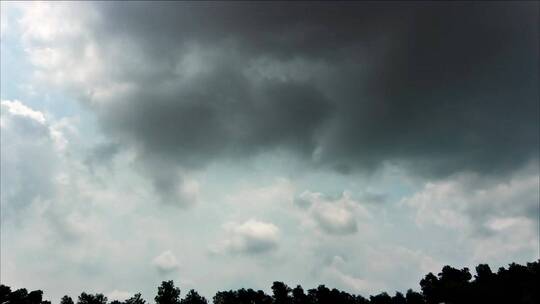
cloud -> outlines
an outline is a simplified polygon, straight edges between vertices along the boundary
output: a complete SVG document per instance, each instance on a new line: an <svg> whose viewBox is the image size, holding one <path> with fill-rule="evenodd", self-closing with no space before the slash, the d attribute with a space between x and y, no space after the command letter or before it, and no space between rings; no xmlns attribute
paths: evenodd
<svg viewBox="0 0 540 304"><path fill-rule="evenodd" d="M244 161L263 152L286 150L311 166L335 169L343 172L375 170L388 161L398 163L418 175L442 177L465 170L491 175L511 171L538 156L538 53L535 3L524 5L455 5L401 6L391 9L367 3L318 4L310 7L310 16L304 14L305 4L286 5L267 3L264 10L249 4L203 4L165 3L159 6L145 4L73 3L35 9L33 5L24 6L21 27L24 33L26 47L36 66L49 80L73 93L96 113L102 130L110 140L127 149L134 149L142 172L168 200L183 201L173 189L184 180L180 171L200 169L216 161L229 160ZM150 25L140 25L142 16L156 20ZM200 27L200 19L210 20Z"/></svg>
<svg viewBox="0 0 540 304"><path fill-rule="evenodd" d="M329 233L338 234L348 234L357 232L357 224L353 214L345 208L337 206L330 204L319 204L314 207L312 211L315 219L319 225L322 229Z"/></svg>
<svg viewBox="0 0 540 304"><path fill-rule="evenodd" d="M493 182L488 182L476 175L463 175L437 182L428 182L421 191L403 199L401 203L416 210L416 221L418 225L431 224L449 227L461 227L475 224L477 228L484 227L487 222L498 218L512 216L522 216L537 221L540 214L538 203L540 196L538 186L540 178L534 168L538 165L534 163L530 165L531 169L519 172L505 180L501 180ZM498 226L486 225L493 228Z"/></svg>
<svg viewBox="0 0 540 304"><path fill-rule="evenodd" d="M332 258L330 265L327 265L324 274L332 279L337 281L339 285L345 286L347 290L352 290L356 293L363 293L371 291L377 288L377 284L370 281L347 273L347 262L341 256L337 255Z"/></svg>
<svg viewBox="0 0 540 304"><path fill-rule="evenodd" d="M390 293L394 290L403 291L412 287L409 282L418 282L426 273L440 271L443 264L427 254L419 250L413 250L397 245L383 244L377 242L363 244L362 250L352 253L346 251L340 254L331 254L318 263L316 272L322 281L339 288L364 295L375 294L385 291Z"/></svg>
<svg viewBox="0 0 540 304"><path fill-rule="evenodd" d="M433 225L458 231L461 235L461 241L470 242L476 261L481 262L482 258L486 259L501 258L513 255L538 256L538 227L540 215L540 192L539 188L540 178L537 170L538 163L532 163L506 179L493 181L474 175L461 175L441 181L426 183L423 189L408 197L402 199L401 204L411 208L416 213L415 220L418 226L426 228Z"/></svg>
<svg viewBox="0 0 540 304"><path fill-rule="evenodd" d="M36 199L46 200L54 195L54 182L51 178L59 173L59 160L50 127L46 123L43 113L30 108L19 101L1 100L1 107L2 111L0 116L1 140L1 184L2 220L12 218L24 210Z"/></svg>
<svg viewBox="0 0 540 304"><path fill-rule="evenodd" d="M473 261L480 261L489 259L502 260L509 256L517 256L525 254L528 259L529 255L532 258L540 256L540 250L538 247L539 234L538 229L538 222L528 217L501 217L492 219L484 224L492 233L485 235L477 236L472 239L477 243L473 247Z"/></svg>
<svg viewBox="0 0 540 304"><path fill-rule="evenodd" d="M317 227L330 234L340 235L355 234L358 230L357 220L362 218L362 220L371 218L370 212L360 203L352 198L350 192L344 191L340 197L334 198L328 197L321 193L313 192L306 190L295 198L294 203L304 209L305 209L310 218L307 220L315 222Z"/></svg>
<svg viewBox="0 0 540 304"><path fill-rule="evenodd" d="M297 196L294 200L295 205L304 208L311 206L314 203L318 203L323 201L323 195L322 193L307 191L309 190L305 190Z"/></svg>
<svg viewBox="0 0 540 304"><path fill-rule="evenodd" d="M179 264L175 255L170 250L166 250L152 260L152 263L156 268L159 272L164 274L169 273L175 271L179 268Z"/></svg>
<svg viewBox="0 0 540 304"><path fill-rule="evenodd" d="M223 253L227 252L231 253L260 254L269 252L277 248L280 240L280 231L278 227L272 223L251 219L241 223L232 222L226 223L224 227L227 234L228 235L225 240L216 244L211 250L218 253Z"/></svg>
<svg viewBox="0 0 540 304"><path fill-rule="evenodd" d="M107 294L107 298L111 301L113 300L124 301L128 299L132 296L132 293L125 291L117 290L115 289Z"/></svg>
<svg viewBox="0 0 540 304"><path fill-rule="evenodd" d="M12 101L8 100L2 100L0 104L7 109L10 114L18 116L26 117L36 121L41 124L45 124L45 116L40 112L32 109L26 106L17 100Z"/></svg>

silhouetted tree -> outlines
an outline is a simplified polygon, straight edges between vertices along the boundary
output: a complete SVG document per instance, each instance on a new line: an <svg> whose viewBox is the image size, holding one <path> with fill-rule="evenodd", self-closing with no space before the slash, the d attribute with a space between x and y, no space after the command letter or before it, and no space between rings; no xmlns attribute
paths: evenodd
<svg viewBox="0 0 540 304"><path fill-rule="evenodd" d="M128 299L123 302L126 304L145 304L146 302L142 297L140 293L136 293L135 295Z"/></svg>
<svg viewBox="0 0 540 304"><path fill-rule="evenodd" d="M442 297L439 293L440 291L438 278L434 274L430 272L423 278L420 282L421 289L426 301L426 303L431 304L437 304L442 301Z"/></svg>
<svg viewBox="0 0 540 304"><path fill-rule="evenodd" d="M292 299L289 294L290 294L291 290L287 285L282 282L277 282L277 281L273 283L272 287L274 304L290 304L292 301Z"/></svg>
<svg viewBox="0 0 540 304"><path fill-rule="evenodd" d="M370 304L369 299L366 298L360 295L356 295L358 296L355 296L355 303L358 304Z"/></svg>
<svg viewBox="0 0 540 304"><path fill-rule="evenodd" d="M272 297L268 295L261 290L258 290L254 296L254 297L256 301L255 303L262 304L272 304Z"/></svg>
<svg viewBox="0 0 540 304"><path fill-rule="evenodd" d="M405 297L402 293L398 292L396 292L396 293L392 298L391 304L407 304L406 298Z"/></svg>
<svg viewBox="0 0 540 304"><path fill-rule="evenodd" d="M309 289L306 294L303 288L299 285L292 289L282 282L274 282L272 286L273 295L269 296L260 290L244 289L217 292L213 299L213 304L370 304L429 304L433 303L458 304L480 303L501 304L535 304L540 303L540 291L537 287L540 282L540 260L522 265L512 263L507 268L501 267L495 274L487 264L480 264L475 268L476 273L473 277L467 268L457 269L446 265L437 276L431 273L427 274L420 282L422 294L409 289L405 296L398 291L393 297L384 292L377 295L372 295L369 300L359 295L353 295L334 288L330 290L322 284L315 289ZM175 287L173 281L164 281L158 288L158 293L155 299L157 304L208 304L206 299L193 290L189 291L184 299L180 300L180 289ZM23 288L12 291L9 286L0 285L0 304L51 304L43 299L43 292L39 290L29 292ZM84 292L78 297L78 304L107 304L107 298L102 294L88 294ZM108 304L146 304L140 294L136 294L131 298L125 301L113 301ZM59 304L73 304L73 299L64 295Z"/></svg>
<svg viewBox="0 0 540 304"><path fill-rule="evenodd" d="M11 288L8 286L2 284L1 286L0 284L0 304L7 303L10 297L11 293Z"/></svg>
<svg viewBox="0 0 540 304"><path fill-rule="evenodd" d="M409 289L406 294L406 296L407 304L423 304L425 303L424 296L420 293L416 292L411 289Z"/></svg>
<svg viewBox="0 0 540 304"><path fill-rule="evenodd" d="M9 295L8 303L25 303L28 293L26 289L25 288L21 288L14 291Z"/></svg>
<svg viewBox="0 0 540 304"><path fill-rule="evenodd" d="M385 292L383 292L379 294L374 296L370 296L370 302L373 304L392 304L392 298Z"/></svg>
<svg viewBox="0 0 540 304"><path fill-rule="evenodd" d="M102 294L88 294L84 292L78 297L78 304L106 304L107 302L107 297L106 297Z"/></svg>
<svg viewBox="0 0 540 304"><path fill-rule="evenodd" d="M441 290L442 297L442 301L448 304L461 303L469 303L470 301L469 292L470 294L470 281L472 277L470 273L468 267L461 270L447 266L445 266L439 274L439 282Z"/></svg>
<svg viewBox="0 0 540 304"><path fill-rule="evenodd" d="M156 303L159 304L180 304L180 295L181 291L180 288L174 287L174 283L171 279L171 281L163 281L159 287L158 288L158 293L155 298Z"/></svg>
<svg viewBox="0 0 540 304"><path fill-rule="evenodd" d="M42 303L42 299L43 293L41 290L36 290L29 292L26 299L26 303L31 304L40 304Z"/></svg>
<svg viewBox="0 0 540 304"><path fill-rule="evenodd" d="M66 295L61 298L60 304L74 304L74 302L71 297L70 297Z"/></svg>
<svg viewBox="0 0 540 304"><path fill-rule="evenodd" d="M198 294L195 290L191 289L186 295L185 298L180 301L181 304L206 304L208 303L206 299Z"/></svg>
<svg viewBox="0 0 540 304"><path fill-rule="evenodd" d="M213 303L216 304L230 304L235 303L236 299L236 295L235 292L231 291L220 291L216 293L213 298Z"/></svg>
<svg viewBox="0 0 540 304"><path fill-rule="evenodd" d="M303 289L300 285L297 285L292 291L292 303L295 304L308 304L309 302L308 297L305 293Z"/></svg>
<svg viewBox="0 0 540 304"><path fill-rule="evenodd" d="M332 298L331 300L330 294L330 290L324 285L319 285L316 289L312 289L308 290L308 296L310 303L317 304L331 304Z"/></svg>

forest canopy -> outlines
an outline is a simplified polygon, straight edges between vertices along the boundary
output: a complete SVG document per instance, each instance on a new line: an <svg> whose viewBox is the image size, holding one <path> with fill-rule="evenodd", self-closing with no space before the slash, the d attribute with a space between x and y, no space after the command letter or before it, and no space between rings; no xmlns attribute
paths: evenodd
<svg viewBox="0 0 540 304"><path fill-rule="evenodd" d="M427 274L419 283L421 288L420 292L410 289L404 293L398 292L392 295L385 292L367 297L352 294L336 289L331 289L323 285L305 291L299 284L293 288L282 282L276 281L271 285L272 295L266 294L263 290L243 289L216 292L212 299L213 304L426 304L499 303L532 304L540 303L540 292L538 288L540 281L540 260L523 265L512 263L507 268L501 267L495 272L486 264L481 264L475 267L475 276L468 268L458 269L446 265L437 275L431 273ZM175 285L173 281L163 281L157 290L157 294L153 299L156 304L207 304L211 302L193 290L189 290L183 298L181 289ZM0 284L0 304L51 304L50 301L43 300L43 293L40 289L29 292L24 288L13 290L8 286ZM145 300L139 292L123 302L116 300L111 301L103 294L90 294L83 292L75 300L67 295L61 298L59 304L149 304L153 302Z"/></svg>

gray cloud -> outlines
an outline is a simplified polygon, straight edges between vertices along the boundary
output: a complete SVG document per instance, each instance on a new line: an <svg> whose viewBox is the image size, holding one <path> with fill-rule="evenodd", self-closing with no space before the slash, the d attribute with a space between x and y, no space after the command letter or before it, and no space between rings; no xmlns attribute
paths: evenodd
<svg viewBox="0 0 540 304"><path fill-rule="evenodd" d="M97 55L81 61L83 80L72 84L95 109L104 132L115 142L135 149L144 173L153 180L156 190L165 194L167 200L183 200L172 193L173 186L182 182L182 171L200 168L219 159L247 159L263 151L286 150L313 164L346 172L375 169L387 161L396 162L418 174L443 177L464 169L494 176L512 170L539 156L538 89L538 4L470 3L466 5L447 4L387 4L359 3L307 4L189 3L92 3L94 17L81 18L86 24L83 42L64 54L82 53L85 45ZM72 64L53 69L74 70Z"/></svg>

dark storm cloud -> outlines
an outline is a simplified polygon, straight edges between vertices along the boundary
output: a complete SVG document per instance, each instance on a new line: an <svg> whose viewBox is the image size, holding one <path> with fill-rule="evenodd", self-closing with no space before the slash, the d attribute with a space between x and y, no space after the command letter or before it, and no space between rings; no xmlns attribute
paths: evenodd
<svg viewBox="0 0 540 304"><path fill-rule="evenodd" d="M216 159L229 158L241 159L274 149L290 150L306 160L347 172L359 169L375 169L385 161L395 161L408 166L419 174L442 176L464 170L493 174L510 171L539 156L538 53L538 3L532 3L293 3L136 3L96 3L100 17L94 36L102 49L124 48L125 54L121 61L107 62L112 66L108 76L114 81L133 84L131 91L97 107L102 127L114 140L134 147L156 181L173 178L173 168L198 168ZM195 69L196 73L188 77L188 69ZM258 68L260 73L248 73Z"/></svg>

